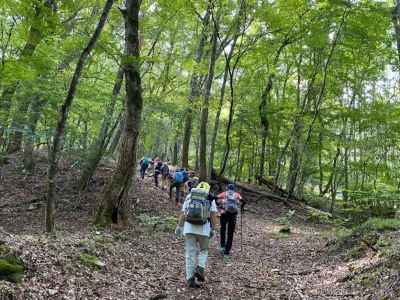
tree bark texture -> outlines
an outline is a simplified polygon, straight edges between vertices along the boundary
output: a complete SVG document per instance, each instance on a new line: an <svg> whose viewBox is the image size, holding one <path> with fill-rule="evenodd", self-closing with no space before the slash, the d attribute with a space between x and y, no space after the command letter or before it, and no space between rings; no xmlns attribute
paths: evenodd
<svg viewBox="0 0 400 300"><path fill-rule="evenodd" d="M208 121L209 105L209 101L211 93L211 89L214 76L215 65L217 58L217 46L218 42L217 38L218 24L214 24L214 31L212 37L212 46L209 63L208 74L205 85L203 106L201 112L200 134L199 155L199 166L200 170L199 174L200 180L207 180L208 175L207 170L207 159L206 161L207 153L207 131Z"/></svg>
<svg viewBox="0 0 400 300"><path fill-rule="evenodd" d="M124 63L126 95L125 102L126 119L121 144L117 167L112 177L105 188L103 198L100 203L96 215L95 223L105 225L114 223L126 226L128 223L128 211L129 207L128 198L129 192L132 187L136 166L138 141L141 123L141 115L143 107L143 103L139 59L140 55L139 40L139 15L141 0L126 0L126 10L122 10L125 21L125 32L126 54L130 59Z"/></svg>

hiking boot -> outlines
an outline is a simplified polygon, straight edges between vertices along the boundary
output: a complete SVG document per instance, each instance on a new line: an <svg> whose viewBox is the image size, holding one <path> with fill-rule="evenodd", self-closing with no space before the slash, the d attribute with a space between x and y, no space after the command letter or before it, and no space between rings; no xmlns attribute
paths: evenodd
<svg viewBox="0 0 400 300"><path fill-rule="evenodd" d="M198 288L201 286L197 284L195 280L195 277L193 277L191 278L187 281L188 287L193 288Z"/></svg>
<svg viewBox="0 0 400 300"><path fill-rule="evenodd" d="M229 263L231 260L231 256L227 254L224 254L224 263Z"/></svg>
<svg viewBox="0 0 400 300"><path fill-rule="evenodd" d="M204 268L200 267L197 267L195 274L194 273L195 279L196 277L199 282L204 282L205 280L205 272Z"/></svg>

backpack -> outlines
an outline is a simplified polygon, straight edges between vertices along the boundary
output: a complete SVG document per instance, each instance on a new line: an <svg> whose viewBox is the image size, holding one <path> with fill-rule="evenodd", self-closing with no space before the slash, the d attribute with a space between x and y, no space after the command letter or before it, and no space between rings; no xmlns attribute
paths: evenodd
<svg viewBox="0 0 400 300"><path fill-rule="evenodd" d="M224 209L226 212L231 213L233 214L238 213L238 205L235 193L234 191L227 191L225 194Z"/></svg>
<svg viewBox="0 0 400 300"><path fill-rule="evenodd" d="M194 188L191 190L189 202L185 211L185 220L190 223L196 225L202 225L206 224L210 216L210 212L211 206L210 200L208 198L208 193L205 189Z"/></svg>
<svg viewBox="0 0 400 300"><path fill-rule="evenodd" d="M146 167L148 167L148 166L150 162L148 158L144 158L142 162L142 165Z"/></svg>
<svg viewBox="0 0 400 300"><path fill-rule="evenodd" d="M184 173L181 171L177 171L175 174L175 181L179 184L183 183L184 181Z"/></svg>
<svg viewBox="0 0 400 300"><path fill-rule="evenodd" d="M189 180L189 176L188 172L184 171L182 172L183 174L183 182L187 182Z"/></svg>

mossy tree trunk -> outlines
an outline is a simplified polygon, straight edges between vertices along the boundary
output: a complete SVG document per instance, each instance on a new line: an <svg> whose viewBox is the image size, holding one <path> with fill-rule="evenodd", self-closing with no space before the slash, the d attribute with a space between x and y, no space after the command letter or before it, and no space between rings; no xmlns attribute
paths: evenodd
<svg viewBox="0 0 400 300"><path fill-rule="evenodd" d="M113 223L119 224L125 226L128 224L128 212L129 206L128 199L128 195L133 183L136 166L138 141L141 123L141 117L143 105L139 59L139 15L141 0L126 0L126 9L121 10L125 19L125 31L126 53L127 59L124 60L126 94L125 103L126 118L121 143L117 167L112 177L105 187L104 194L99 204L96 214L95 224L106 225Z"/></svg>

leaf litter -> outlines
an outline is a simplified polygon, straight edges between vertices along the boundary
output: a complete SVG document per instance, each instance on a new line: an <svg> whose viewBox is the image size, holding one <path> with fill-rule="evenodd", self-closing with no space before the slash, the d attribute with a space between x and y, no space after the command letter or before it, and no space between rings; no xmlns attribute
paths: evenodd
<svg viewBox="0 0 400 300"><path fill-rule="evenodd" d="M285 212L285 207L274 203L265 205L260 201L256 204L250 204L243 218L243 229L238 222L233 248L232 260L225 264L218 250L218 235L211 241L206 282L199 290L186 288L184 272L184 251L183 240L176 238L173 233L172 217L178 214L166 192L154 187L150 177L142 184L138 181L136 190L131 192L132 214L132 223L129 229L122 232L109 229L103 231L92 227L91 222L97 199L101 196L102 187L111 170L107 168L99 168L88 192L78 193L76 180L79 176L79 170L72 168L68 161L62 161L60 175L57 181L58 196L56 221L58 230L53 237L43 234L44 206L43 196L46 190L46 163L39 163L35 176L21 174L18 164L18 156L3 171L3 181L0 185L0 242L12 248L21 257L27 269L21 283L16 284L0 280L0 297L11 299L254 299L375 299L373 291L362 288L353 281L342 280L352 271L357 261L347 262L339 256L333 256L325 246L330 233L328 229L309 225L300 220L291 225L291 233L286 236L278 236L279 226L275 220ZM82 255L93 258L93 265L82 260ZM144 220L152 220L150 227ZM371 256L368 262L377 258Z"/></svg>

